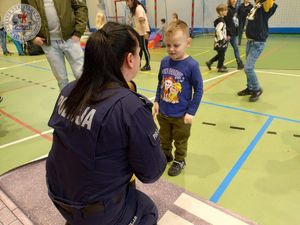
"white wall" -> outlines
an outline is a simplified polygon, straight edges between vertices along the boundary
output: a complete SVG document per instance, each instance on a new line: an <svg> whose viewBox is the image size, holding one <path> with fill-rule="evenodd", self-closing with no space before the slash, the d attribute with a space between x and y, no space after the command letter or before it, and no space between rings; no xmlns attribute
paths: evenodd
<svg viewBox="0 0 300 225"><path fill-rule="evenodd" d="M270 23L270 27L300 27L300 18L299 14L300 10L300 0L288 0L288 5L286 0L276 0L276 2L279 6L275 15L271 18ZM180 18L185 21L190 25L191 23L191 4L192 0L157 0L158 26L160 23L160 19L165 18L170 19L173 12L177 12ZM215 9L218 4L227 2L227 0L195 0L195 27L213 27L213 22L217 15ZM154 28L154 0L146 0L148 15L151 27ZM114 16L113 0L104 0L107 10L106 12L108 16ZM124 15L124 9L118 10L119 15ZM254 3L254 0L250 2ZM119 2L118 5L122 5Z"/></svg>

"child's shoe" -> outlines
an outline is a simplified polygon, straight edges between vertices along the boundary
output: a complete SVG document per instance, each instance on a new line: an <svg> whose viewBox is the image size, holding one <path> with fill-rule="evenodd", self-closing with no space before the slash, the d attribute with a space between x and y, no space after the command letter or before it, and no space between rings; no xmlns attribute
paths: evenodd
<svg viewBox="0 0 300 225"><path fill-rule="evenodd" d="M206 64L209 70L211 70L212 61L211 63L211 61L207 61Z"/></svg>
<svg viewBox="0 0 300 225"><path fill-rule="evenodd" d="M174 160L171 166L168 171L168 175L171 176L175 176L179 175L184 168L186 164L184 160L182 161L180 161Z"/></svg>
<svg viewBox="0 0 300 225"><path fill-rule="evenodd" d="M223 67L222 67L218 69L218 72L225 73L223 72L228 72L228 69L226 69Z"/></svg>
<svg viewBox="0 0 300 225"><path fill-rule="evenodd" d="M150 65L146 65L142 67L141 70L142 71L150 71L151 69Z"/></svg>

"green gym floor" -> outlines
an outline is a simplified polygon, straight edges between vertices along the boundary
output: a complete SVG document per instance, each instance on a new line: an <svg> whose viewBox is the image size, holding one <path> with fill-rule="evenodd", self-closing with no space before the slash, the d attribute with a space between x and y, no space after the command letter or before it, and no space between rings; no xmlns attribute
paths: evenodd
<svg viewBox="0 0 300 225"><path fill-rule="evenodd" d="M300 224L300 89L300 35L271 35L261 56L256 65L256 70L264 92L258 101L254 103L248 102L248 97L237 97L236 92L245 88L246 81L244 72L236 70L236 64L231 46L229 46L225 60L230 72L222 74L217 73L215 69L209 72L204 62L208 60L216 53L212 50L213 42L212 36L204 35L194 38L188 53L200 63L200 68L204 82L204 93L201 105L193 122L192 133L189 142L187 165L183 173L176 177L170 177L165 173L162 179L198 196L216 203L222 207L260 224L265 225L296 225ZM0 175L31 161L47 155L51 145L52 135L47 123L59 92L56 81L44 56L19 56L15 54L11 56L0 56L0 95L5 98L0 104ZM135 80L139 92L153 100L157 83L157 74L161 58L166 55L165 49L154 49L150 51L152 72L140 72ZM245 39L240 48L241 57L245 60ZM15 46L8 45L11 51ZM70 71L70 80L73 78Z"/></svg>

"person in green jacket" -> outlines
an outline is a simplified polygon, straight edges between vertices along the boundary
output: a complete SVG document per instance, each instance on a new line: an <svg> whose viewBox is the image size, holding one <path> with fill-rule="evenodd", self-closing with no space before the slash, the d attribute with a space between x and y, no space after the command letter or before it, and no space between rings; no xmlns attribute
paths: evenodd
<svg viewBox="0 0 300 225"><path fill-rule="evenodd" d="M41 18L41 27L40 31L32 41L35 44L41 46L50 65L52 71L58 83L59 88L62 89L69 83L65 62L65 57L70 65L75 78L77 79L81 76L83 63L83 52L80 46L80 38L85 31L88 19L88 11L86 3L86 0L21 0L21 3L30 5L36 9L39 13Z"/></svg>

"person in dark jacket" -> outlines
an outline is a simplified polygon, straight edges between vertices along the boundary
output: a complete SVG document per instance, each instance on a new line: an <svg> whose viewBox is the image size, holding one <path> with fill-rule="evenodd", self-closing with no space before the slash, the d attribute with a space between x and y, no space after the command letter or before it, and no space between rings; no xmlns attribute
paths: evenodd
<svg viewBox="0 0 300 225"><path fill-rule="evenodd" d="M241 45L242 36L243 36L244 29L246 22L246 18L253 7L253 4L248 1L250 0L244 0L242 4L241 3L238 9L237 16L239 22L238 33L238 45Z"/></svg>
<svg viewBox="0 0 300 225"><path fill-rule="evenodd" d="M224 18L226 23L227 31L227 35L228 35L230 39L230 43L233 48L237 64L237 69L241 70L242 68L243 70L244 66L240 56L240 54L238 46L238 40L237 42L238 36L238 27L237 10L236 6L237 4L237 0L228 0L228 12L226 16Z"/></svg>
<svg viewBox="0 0 300 225"><path fill-rule="evenodd" d="M240 96L245 96L250 95L249 100L250 102L254 102L258 100L263 91L258 81L257 76L254 70L255 63L265 47L265 43L268 37L268 22L270 18L275 12L277 8L277 4L275 4L274 0L256 0L256 4L249 14L248 18L248 22L246 30L247 41L246 48L246 61L244 70L246 74L247 80L247 88L237 93Z"/></svg>
<svg viewBox="0 0 300 225"><path fill-rule="evenodd" d="M166 159L160 147L159 131L154 122L151 111L152 103L144 97L130 90L127 83L133 79L140 69L139 44L139 35L132 27L109 21L103 28L93 33L87 42L82 76L76 81L71 82L61 91L48 125L53 128L53 143L46 164L46 177L49 195L54 204L70 225L123 225L127 224L144 225L156 225L158 216L156 206L150 198L139 190L135 189L130 180L133 174L143 183L152 183L159 179L166 167Z"/></svg>

